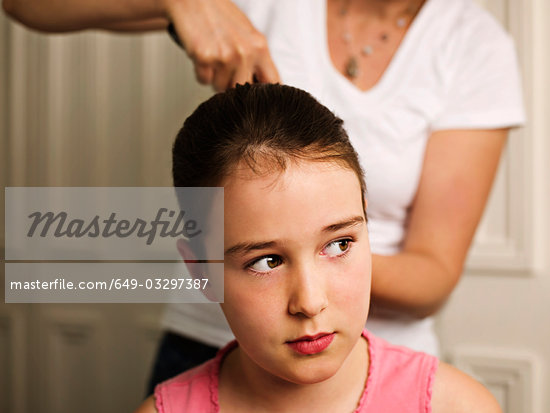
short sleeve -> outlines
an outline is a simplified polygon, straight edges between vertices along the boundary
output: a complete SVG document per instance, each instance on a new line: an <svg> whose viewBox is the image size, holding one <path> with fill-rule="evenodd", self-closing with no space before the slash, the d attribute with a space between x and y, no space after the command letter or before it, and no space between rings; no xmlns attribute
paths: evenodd
<svg viewBox="0 0 550 413"><path fill-rule="evenodd" d="M448 81L443 98L442 111L432 124L433 130L452 129L486 129L519 126L525 121L519 68L513 40L491 17L485 16L485 20L477 20L447 51L447 61Z"/></svg>
<svg viewBox="0 0 550 413"><path fill-rule="evenodd" d="M232 0L235 5L244 13L258 30L264 34L270 25L271 19L278 5L277 0L263 0L259 1L253 0Z"/></svg>
<svg viewBox="0 0 550 413"><path fill-rule="evenodd" d="M246 13L250 8L252 6L250 0L231 0L237 7L246 14Z"/></svg>

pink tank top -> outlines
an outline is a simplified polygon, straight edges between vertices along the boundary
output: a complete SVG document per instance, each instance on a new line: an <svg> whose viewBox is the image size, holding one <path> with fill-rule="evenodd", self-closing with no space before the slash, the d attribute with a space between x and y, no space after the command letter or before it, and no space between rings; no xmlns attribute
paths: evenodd
<svg viewBox="0 0 550 413"><path fill-rule="evenodd" d="M433 382L438 363L437 358L399 346L394 346L364 330L362 335L367 339L370 358L370 365L365 388L354 413L380 412L419 413L430 413ZM238 344L233 341L220 350L214 359L170 379L158 385L155 390L156 407L159 413L178 413L185 412L202 413L219 412L218 393L218 381L221 359Z"/></svg>

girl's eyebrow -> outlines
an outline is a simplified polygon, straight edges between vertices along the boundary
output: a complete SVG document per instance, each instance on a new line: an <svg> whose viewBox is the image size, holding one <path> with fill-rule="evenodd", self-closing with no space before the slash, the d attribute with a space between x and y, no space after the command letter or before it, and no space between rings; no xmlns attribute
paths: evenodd
<svg viewBox="0 0 550 413"><path fill-rule="evenodd" d="M245 254L251 251L264 249L271 248L277 245L279 243L276 241L262 241L260 242L247 242L239 243L225 250L224 255L230 255ZM323 233L331 232L335 232L339 230L355 226L365 222L364 216L355 216L337 223L329 225L322 229Z"/></svg>
<svg viewBox="0 0 550 413"><path fill-rule="evenodd" d="M224 255L231 255L244 254L254 250L260 250L273 247L277 245L277 241L267 241L263 242L248 242L238 243L224 251Z"/></svg>
<svg viewBox="0 0 550 413"><path fill-rule="evenodd" d="M333 232L337 231L341 229L347 228L361 224L366 221L365 220L363 216L355 216L348 219L346 219L338 223L332 224L324 228L323 228L322 232Z"/></svg>

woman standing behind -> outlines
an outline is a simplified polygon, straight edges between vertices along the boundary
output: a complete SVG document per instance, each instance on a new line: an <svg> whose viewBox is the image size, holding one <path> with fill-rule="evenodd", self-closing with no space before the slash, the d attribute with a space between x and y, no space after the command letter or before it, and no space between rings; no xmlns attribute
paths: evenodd
<svg viewBox="0 0 550 413"><path fill-rule="evenodd" d="M219 90L254 79L265 82L278 81L307 90L344 120L345 126L363 164L369 165L367 178L369 227L373 257L372 306L368 329L396 344L405 343L415 349L437 354L438 348L431 317L444 302L460 278L466 255L488 196L509 129L524 122L517 64L512 41L495 20L471 0L234 0L129 0L113 2L107 0L47 1L4 0L4 9L24 23L41 30L60 31L96 28L123 30L163 29L172 21L187 53L193 59L198 80ZM212 356L216 348L233 338L218 306L169 305L163 325L170 333L165 337L156 369L155 383Z"/></svg>
<svg viewBox="0 0 550 413"><path fill-rule="evenodd" d="M261 1L235 0L237 4L266 37L271 55L283 83L306 89L342 118L363 164L367 166L369 231L373 252L372 316L367 325L370 330L394 343L437 354L438 346L431 317L448 297L460 277L467 252L487 199L509 129L524 122L517 64L512 40L489 14L469 0L392 0L343 0ZM215 307L201 309L194 315L195 307L169 306L165 319L166 328L194 338L198 337L216 347L228 338L203 325L205 317L214 317ZM208 64L209 59L200 60L198 49L183 42L194 57L199 80L221 86L220 79L230 78L228 85L241 80L241 69L231 69L231 63ZM259 70L249 69L247 80Z"/></svg>

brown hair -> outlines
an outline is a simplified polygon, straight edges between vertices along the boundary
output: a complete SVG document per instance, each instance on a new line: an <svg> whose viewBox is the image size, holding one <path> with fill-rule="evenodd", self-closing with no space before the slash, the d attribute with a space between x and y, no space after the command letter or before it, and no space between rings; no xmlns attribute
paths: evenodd
<svg viewBox="0 0 550 413"><path fill-rule="evenodd" d="M224 179L230 175L240 162L245 162L255 172L284 170L290 160L307 160L337 163L354 171L359 179L364 207L366 190L363 172L356 153L343 127L343 121L305 91L293 87L276 84L244 84L215 95L203 103L187 118L177 136L173 146L173 179L175 187L195 187L220 186Z"/></svg>

